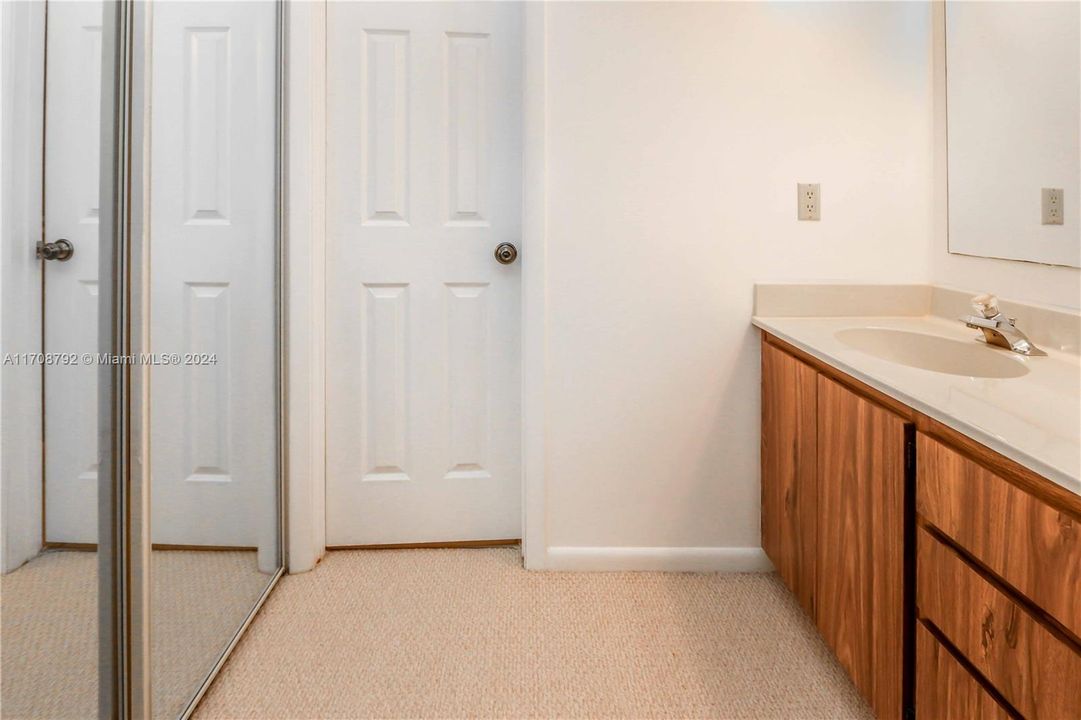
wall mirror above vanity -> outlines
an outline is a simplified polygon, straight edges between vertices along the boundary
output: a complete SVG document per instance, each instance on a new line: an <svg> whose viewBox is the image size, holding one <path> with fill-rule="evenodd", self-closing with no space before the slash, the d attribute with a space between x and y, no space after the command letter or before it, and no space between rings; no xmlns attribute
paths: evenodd
<svg viewBox="0 0 1081 720"><path fill-rule="evenodd" d="M1081 267L1081 21L1081 4L1070 2L947 2L945 8L948 229L950 253Z"/></svg>

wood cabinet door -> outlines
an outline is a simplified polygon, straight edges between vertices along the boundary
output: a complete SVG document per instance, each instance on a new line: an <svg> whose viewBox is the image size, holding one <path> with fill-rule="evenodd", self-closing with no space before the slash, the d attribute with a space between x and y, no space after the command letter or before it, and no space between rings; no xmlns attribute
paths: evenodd
<svg viewBox="0 0 1081 720"><path fill-rule="evenodd" d="M816 621L820 632L880 720L903 716L904 627L905 422L902 418L819 374L817 396L818 535L816 569Z"/></svg>
<svg viewBox="0 0 1081 720"><path fill-rule="evenodd" d="M761 443L762 519L762 545L780 576L810 616L814 617L816 514L816 370L769 344L762 342L762 412Z"/></svg>

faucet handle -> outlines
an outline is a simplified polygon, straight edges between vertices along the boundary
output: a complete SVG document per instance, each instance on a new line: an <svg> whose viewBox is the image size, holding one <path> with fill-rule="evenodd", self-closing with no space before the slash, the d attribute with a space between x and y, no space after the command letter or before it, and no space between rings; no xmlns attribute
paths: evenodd
<svg viewBox="0 0 1081 720"><path fill-rule="evenodd" d="M975 312L985 318L992 318L999 314L998 301L996 296L988 293L975 296L971 300L971 305Z"/></svg>

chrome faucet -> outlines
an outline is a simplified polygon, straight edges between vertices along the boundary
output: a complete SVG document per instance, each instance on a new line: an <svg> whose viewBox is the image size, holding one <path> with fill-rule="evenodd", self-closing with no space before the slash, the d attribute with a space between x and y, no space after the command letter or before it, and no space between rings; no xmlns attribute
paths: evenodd
<svg viewBox="0 0 1081 720"><path fill-rule="evenodd" d="M970 315L962 319L967 327L981 330L987 343L1002 347L1024 355L1045 355L1015 325L1015 318L1004 317L998 307L998 301L994 295L983 294L972 298L971 305L978 315Z"/></svg>

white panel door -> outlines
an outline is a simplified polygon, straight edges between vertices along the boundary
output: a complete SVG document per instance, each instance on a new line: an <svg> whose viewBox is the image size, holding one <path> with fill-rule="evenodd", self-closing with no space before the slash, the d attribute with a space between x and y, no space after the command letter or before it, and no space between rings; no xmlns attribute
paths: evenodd
<svg viewBox="0 0 1081 720"><path fill-rule="evenodd" d="M520 262L501 266L492 255L499 242L519 243L521 206L521 6L517 3L330 3L328 17L327 535L330 546L502 539L520 537Z"/></svg>
<svg viewBox="0 0 1081 720"><path fill-rule="evenodd" d="M44 237L48 242L67 238L76 249L69 261L44 261L44 352L76 355L74 364L48 365L44 368L45 500L45 540L55 543L95 543L97 539L97 367L80 356L97 352L99 138L102 6L100 2L48 2L46 40L47 68L45 120L45 200Z"/></svg>
<svg viewBox="0 0 1081 720"><path fill-rule="evenodd" d="M151 132L150 346L154 353L179 353L183 365L154 365L150 380L152 540L158 544L273 548L276 462L274 301L275 235L275 5L271 2L163 2L153 4L153 50Z"/></svg>

